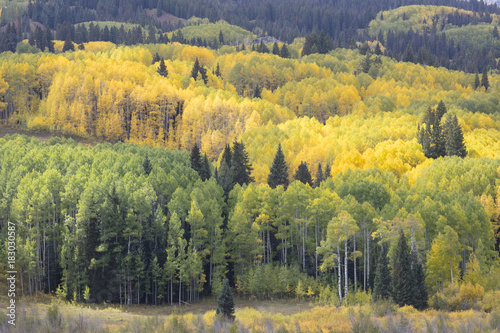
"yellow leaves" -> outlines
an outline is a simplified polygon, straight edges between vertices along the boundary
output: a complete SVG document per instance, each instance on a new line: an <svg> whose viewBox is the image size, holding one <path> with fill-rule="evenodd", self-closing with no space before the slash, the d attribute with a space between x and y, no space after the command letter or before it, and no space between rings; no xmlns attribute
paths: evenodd
<svg viewBox="0 0 500 333"><path fill-rule="evenodd" d="M197 58L201 66L209 67L213 64L215 57L213 52L206 48L202 48L194 46L187 46L183 48L180 56L180 60L185 61L193 62L193 64Z"/></svg>

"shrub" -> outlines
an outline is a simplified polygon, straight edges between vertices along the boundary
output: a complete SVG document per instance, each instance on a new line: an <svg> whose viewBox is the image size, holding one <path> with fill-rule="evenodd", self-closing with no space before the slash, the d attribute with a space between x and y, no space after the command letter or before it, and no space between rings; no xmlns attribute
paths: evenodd
<svg viewBox="0 0 500 333"><path fill-rule="evenodd" d="M349 318L351 322L352 326L351 332L356 333L368 333L372 332L374 333L378 332L377 326L372 320L371 315L361 310L357 313L349 312Z"/></svg>
<svg viewBox="0 0 500 333"><path fill-rule="evenodd" d="M493 310L500 311L500 290L495 290L497 291L491 291L485 294L485 295L484 299L482 303L482 307L483 311L490 312L495 311Z"/></svg>

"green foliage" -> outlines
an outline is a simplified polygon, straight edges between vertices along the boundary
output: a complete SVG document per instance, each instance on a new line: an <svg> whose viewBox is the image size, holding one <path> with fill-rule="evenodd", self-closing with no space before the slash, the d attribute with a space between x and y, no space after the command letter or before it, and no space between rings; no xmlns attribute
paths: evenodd
<svg viewBox="0 0 500 333"><path fill-rule="evenodd" d="M299 181L310 186L312 186L312 178L307 166L307 162L301 162L298 167L294 175L294 179Z"/></svg>
<svg viewBox="0 0 500 333"><path fill-rule="evenodd" d="M389 299L392 293L391 286L392 286L391 279L391 273L389 269L389 259L387 255L388 251L388 244L384 244L380 253L377 263L375 274L374 287L372 296L376 300L385 299Z"/></svg>
<svg viewBox="0 0 500 333"><path fill-rule="evenodd" d="M281 144L279 144L273 161L267 181L268 185L272 188L276 188L277 186L282 185L286 189L289 183L288 174L288 167L285 160L284 154L281 147Z"/></svg>
<svg viewBox="0 0 500 333"><path fill-rule="evenodd" d="M237 43L241 44L252 40L256 37L252 33L244 29L234 25L231 25L224 21L219 21L215 23L204 23L196 25L185 26L179 30L187 41L193 38L200 38L209 42L215 40L219 41L219 36L221 32L224 37L224 43L229 45Z"/></svg>
<svg viewBox="0 0 500 333"><path fill-rule="evenodd" d="M411 264L411 260L410 251L404 233L401 231L397 247L394 254L392 277L392 295L393 299L398 306L409 305L413 305L415 302L413 291L413 286L415 282Z"/></svg>
<svg viewBox="0 0 500 333"><path fill-rule="evenodd" d="M226 279L223 286L221 291L217 299L218 306L216 312L218 314L222 316L227 319L234 321L235 317L234 312L234 302L233 295L231 289L229 285L229 281Z"/></svg>

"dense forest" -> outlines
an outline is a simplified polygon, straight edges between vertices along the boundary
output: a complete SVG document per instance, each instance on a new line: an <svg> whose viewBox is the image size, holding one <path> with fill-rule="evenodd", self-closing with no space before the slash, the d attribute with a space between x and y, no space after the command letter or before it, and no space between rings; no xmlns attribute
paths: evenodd
<svg viewBox="0 0 500 333"><path fill-rule="evenodd" d="M297 299L337 305L390 298L399 306L456 310L482 307L481 300L498 298L500 283L500 78L498 71L500 54L499 11L496 5L462 1L228 1L221 5L206 1L34 1L6 4L0 15L0 126L90 140L91 146L55 137L45 142L19 135L0 137L0 241L8 241L8 222L16 224L18 291L25 297L50 292L65 300L78 302L157 305L191 303L220 293L226 277L237 296L260 299ZM0 274L6 274L7 247L0 248Z"/></svg>

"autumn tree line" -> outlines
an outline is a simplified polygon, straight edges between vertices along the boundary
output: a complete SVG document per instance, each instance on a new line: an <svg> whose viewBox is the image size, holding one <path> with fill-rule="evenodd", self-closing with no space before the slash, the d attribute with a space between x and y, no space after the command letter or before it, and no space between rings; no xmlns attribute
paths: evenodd
<svg viewBox="0 0 500 333"><path fill-rule="evenodd" d="M2 239L7 238L7 220L17 224L17 259L21 294L30 296L37 292L54 292L61 297L82 302L112 302L124 304L167 304L198 301L201 297L218 294L226 277L241 297L311 299L336 304L351 302L354 293L373 291L375 297L392 297L399 305L410 304L422 309L424 303L415 303L425 290L407 290L408 280L418 278L432 296L448 287L470 283L486 292L498 288L499 266L494 234L498 229L498 160L449 158L435 162L412 186L407 180L376 169L349 171L331 177L319 167L313 180L303 163L292 178L286 176L287 162L282 163L282 150L278 145L268 184L255 184L244 143L238 141L223 151L221 167L215 168L196 147L189 153L120 143L84 147L69 140L55 138L45 142L21 136L1 138ZM386 274L389 270L394 282L380 281ZM474 265L475 280L468 280L471 265Z"/></svg>

